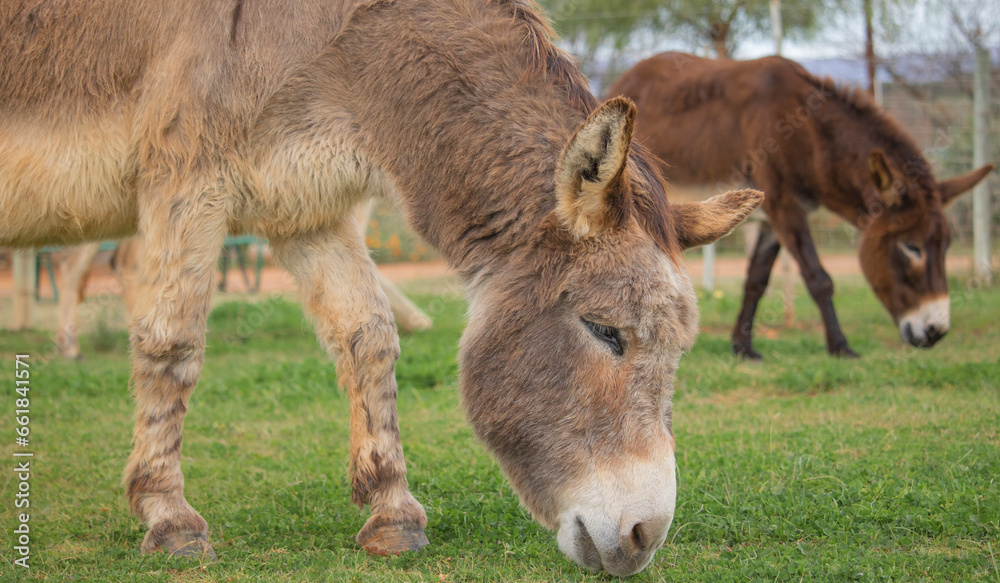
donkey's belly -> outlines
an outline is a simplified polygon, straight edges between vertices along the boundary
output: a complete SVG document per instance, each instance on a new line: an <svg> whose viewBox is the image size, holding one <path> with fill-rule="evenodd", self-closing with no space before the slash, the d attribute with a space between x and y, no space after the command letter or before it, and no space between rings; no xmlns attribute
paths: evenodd
<svg viewBox="0 0 1000 583"><path fill-rule="evenodd" d="M106 116L101 119L78 123L48 122L36 123L0 118L0 246L36 246L51 243L73 243L88 239L116 238L135 233L137 217L134 178L136 174L135 154L130 145L130 129L123 116Z"/></svg>
<svg viewBox="0 0 1000 583"><path fill-rule="evenodd" d="M235 210L230 226L231 232L248 232L276 239L321 230L353 216L353 212L359 203L374 198L390 198L395 188L391 181L375 163L353 145L347 137L348 133L332 124L319 132L295 135L283 133L272 142L256 144L257 148L251 159L253 184Z"/></svg>

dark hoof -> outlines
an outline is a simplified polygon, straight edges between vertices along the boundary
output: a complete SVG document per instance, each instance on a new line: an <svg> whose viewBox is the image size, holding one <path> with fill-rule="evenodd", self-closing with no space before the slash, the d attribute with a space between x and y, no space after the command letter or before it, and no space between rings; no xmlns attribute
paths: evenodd
<svg viewBox="0 0 1000 583"><path fill-rule="evenodd" d="M154 534L152 529L145 536L142 547L144 553L150 553L162 550L166 552L171 556L197 560L204 562L211 562L216 560L216 555L208 541L207 534L193 531L178 531Z"/></svg>
<svg viewBox="0 0 1000 583"><path fill-rule="evenodd" d="M839 358L850 359L855 359L860 358L860 355L845 345L844 347L833 349L829 351L831 355Z"/></svg>
<svg viewBox="0 0 1000 583"><path fill-rule="evenodd" d="M763 360L762 356L748 345L734 344L733 347L733 353L742 360L758 362Z"/></svg>
<svg viewBox="0 0 1000 583"><path fill-rule="evenodd" d="M380 556L399 555L405 551L418 551L428 544L429 542L423 530L404 525L386 525L375 529L363 528L357 537L357 541L367 553Z"/></svg>

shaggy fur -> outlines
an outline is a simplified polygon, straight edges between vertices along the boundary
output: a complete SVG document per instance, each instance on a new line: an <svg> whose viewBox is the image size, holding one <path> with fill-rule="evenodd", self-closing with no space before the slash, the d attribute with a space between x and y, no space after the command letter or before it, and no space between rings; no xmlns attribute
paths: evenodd
<svg viewBox="0 0 1000 583"><path fill-rule="evenodd" d="M673 515L675 481L669 417L674 371L698 329L694 294L677 258L682 247L722 236L760 202L760 192L741 191L715 201L705 213L691 208L678 214L666 202L662 181L648 157L629 143L635 109L626 99L599 106L573 62L553 44L533 5L515 0L321 1L47 2L0 0L0 245L33 245L140 233L146 240L131 331L137 421L125 481L131 509L150 526L142 550L211 555L206 522L184 498L180 459L183 420L203 363L206 325L218 252L227 232L268 236L279 261L295 276L320 341L337 361L338 376L351 399L350 471L353 501L373 512L357 539L371 553L396 553L424 545L425 512L409 492L396 415L394 367L399 350L395 326L351 211L368 198L389 198L402 206L411 226L438 248L469 284L471 313L460 356L462 392L474 428L496 455L529 509L546 525L560 530L560 548L586 566L621 575L641 570L665 536ZM598 336L595 325L612 326L624 345L620 355Z"/></svg>

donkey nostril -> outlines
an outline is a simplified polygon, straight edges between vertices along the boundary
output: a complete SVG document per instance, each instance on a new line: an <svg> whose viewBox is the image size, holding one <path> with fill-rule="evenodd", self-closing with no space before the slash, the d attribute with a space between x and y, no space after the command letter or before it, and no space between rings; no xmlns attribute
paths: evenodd
<svg viewBox="0 0 1000 583"><path fill-rule="evenodd" d="M927 335L927 346L931 346L939 340L944 337L948 330L943 330L932 324L933 325L928 326L926 333Z"/></svg>
<svg viewBox="0 0 1000 583"><path fill-rule="evenodd" d="M641 551L645 551L647 547L649 539L642 522L635 524L631 532L631 539L636 548Z"/></svg>
<svg viewBox="0 0 1000 583"><path fill-rule="evenodd" d="M575 522L577 527L575 544L585 566L594 570L601 570L603 567L603 562L600 554L582 519L577 517Z"/></svg>
<svg viewBox="0 0 1000 583"><path fill-rule="evenodd" d="M646 516L641 520L635 520L635 516L621 520L617 548L606 556L605 567L610 574L622 576L637 573L649 563L658 547L663 543L672 520L672 514L665 514L659 515Z"/></svg>

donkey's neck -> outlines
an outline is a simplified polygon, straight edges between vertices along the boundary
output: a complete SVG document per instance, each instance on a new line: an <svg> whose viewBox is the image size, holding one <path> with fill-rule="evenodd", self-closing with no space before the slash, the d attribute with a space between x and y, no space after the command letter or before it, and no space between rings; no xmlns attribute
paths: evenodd
<svg viewBox="0 0 1000 583"><path fill-rule="evenodd" d="M907 173L910 180L922 180L931 175L928 164L910 137L882 110L862 97L843 91L839 91L830 101L830 105L819 110L816 119L821 128L821 135L830 136L834 142L826 152L837 152L841 161L823 160L819 166L829 169L830 174L825 182L833 186L833 191L825 194L832 200L830 208L863 230L867 218L881 212L881 203L874 189L868 162L869 155L877 149L883 152L892 166L902 172ZM846 164L847 172L842 171Z"/></svg>
<svg viewBox="0 0 1000 583"><path fill-rule="evenodd" d="M467 278L497 263L533 239L543 218L554 208L555 166L575 127L586 118L586 104L570 105L582 75L560 69L553 72L551 59L559 56L533 14L516 2L441 0L414 5L400 2L357 14L353 34L347 34L339 44L349 67L363 147L392 178L411 225Z"/></svg>

